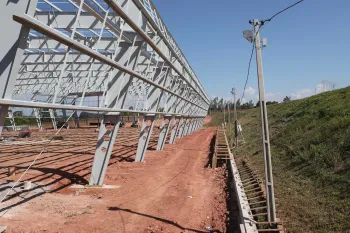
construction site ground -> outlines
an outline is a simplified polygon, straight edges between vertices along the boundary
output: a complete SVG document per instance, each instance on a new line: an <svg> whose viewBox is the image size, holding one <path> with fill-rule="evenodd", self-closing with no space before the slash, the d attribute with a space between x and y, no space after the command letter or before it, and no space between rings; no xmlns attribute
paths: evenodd
<svg viewBox="0 0 350 233"><path fill-rule="evenodd" d="M175 145L166 144L164 151L155 151L159 129L155 127L146 156L145 162L133 163L137 147L139 128L120 128L105 178L104 183L109 186L102 188L84 188L88 184L98 133L94 128L62 130L59 134L64 139L52 141L30 170L23 177L22 181L32 180L32 189L23 191L22 182L0 206L0 225L7 225L7 232L101 232L131 233L162 232L207 232L206 228L212 228L214 232L225 232L226 226L226 212L225 171L221 167L215 170L208 168L211 141L215 132L215 128L203 128L182 139L177 139ZM47 141L56 132L49 130L39 132L33 132L32 138L3 143L0 148L0 157L1 165L0 176L1 180L0 195L3 196L11 183L5 183L17 180L27 167L40 152ZM8 168L16 168L16 175L8 177Z"/></svg>

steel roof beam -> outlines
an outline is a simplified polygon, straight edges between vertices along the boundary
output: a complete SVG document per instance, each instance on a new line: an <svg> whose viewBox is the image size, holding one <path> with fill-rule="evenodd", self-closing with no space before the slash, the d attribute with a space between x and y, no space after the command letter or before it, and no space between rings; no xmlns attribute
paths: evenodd
<svg viewBox="0 0 350 233"><path fill-rule="evenodd" d="M134 71L118 63L87 47L55 30L35 19L31 17L26 14L22 16L14 15L13 18L16 22L27 26L34 29L39 32L57 40L73 49L79 50L80 52L90 56L113 67L119 70L135 77L149 84L167 92L177 96L182 99L191 104L197 105L183 97L153 82ZM208 109L198 106L206 111ZM170 66L174 66L171 63ZM149 40L150 38L146 35Z"/></svg>
<svg viewBox="0 0 350 233"><path fill-rule="evenodd" d="M182 78L192 89L196 90L192 83L188 81L172 62L168 59L158 47L146 33L128 16L115 0L105 0L106 3L121 17L127 22L130 27L134 30L158 53L159 57L160 56L168 63L175 72L179 74ZM204 96L203 95L203 100L208 104L210 103L209 99L203 90L201 88L201 91Z"/></svg>
<svg viewBox="0 0 350 233"><path fill-rule="evenodd" d="M96 112L115 113L113 114L118 113L117 114L122 112L147 114L163 114L163 112L158 112L154 111L154 112L123 109L110 108L102 107L92 107L75 105L63 104L56 104L41 102L33 102L17 100L1 99L0 100L0 105L8 105L14 107L35 108L44 108L55 109L72 110L91 111ZM169 113L169 115L180 116L194 118L200 118L205 117L205 115L199 116L194 116L185 114L173 113Z"/></svg>
<svg viewBox="0 0 350 233"><path fill-rule="evenodd" d="M144 14L154 29L163 40L166 45L171 48L172 51L175 56L186 70L187 72L193 79L198 80L199 87L200 87L202 91L206 96L209 100L209 98L205 92L203 87L196 76L193 70L186 59L181 50L174 40L166 27L166 26L161 25L166 29L165 31L170 34L170 37L172 41L175 45L179 51L175 51L174 47L171 45L168 39L169 35L163 33L159 26L155 23L153 18L149 15L149 13L144 7L140 0L133 0L136 6L140 7L139 8ZM156 13L157 19L159 15L155 9L153 9ZM181 58L177 53L180 52ZM183 58L185 61L184 63L182 60ZM161 23L163 23L162 20Z"/></svg>

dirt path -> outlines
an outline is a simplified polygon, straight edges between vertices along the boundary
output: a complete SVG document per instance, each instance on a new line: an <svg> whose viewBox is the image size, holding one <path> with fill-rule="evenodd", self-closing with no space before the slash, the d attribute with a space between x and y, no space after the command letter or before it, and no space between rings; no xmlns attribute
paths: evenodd
<svg viewBox="0 0 350 233"><path fill-rule="evenodd" d="M223 188L224 182L221 172L206 168L211 140L214 134L214 128L204 128L181 140L177 140L176 145L166 145L164 151L147 151L146 162L142 163L119 162L111 165L108 169L105 184L121 186L115 189L74 189L67 187L53 193L46 193L12 208L0 219L0 223L8 226L8 232L102 232L130 233L163 232L207 232L204 227L213 227L218 232L225 232L225 226L226 211L225 194ZM10 205L9 201L1 204L1 208Z"/></svg>

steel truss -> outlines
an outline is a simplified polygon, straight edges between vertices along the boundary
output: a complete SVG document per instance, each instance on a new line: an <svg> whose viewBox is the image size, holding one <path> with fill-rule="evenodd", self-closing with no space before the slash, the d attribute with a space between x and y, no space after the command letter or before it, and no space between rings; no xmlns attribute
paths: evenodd
<svg viewBox="0 0 350 233"><path fill-rule="evenodd" d="M0 128L8 112L10 106L34 108L40 129L41 123L37 108L49 109L54 128L56 128L54 109L104 112L105 116L100 128L99 142L97 146L90 184L103 184L103 179L118 130L121 114L127 112L140 113L144 115L136 157L136 161L143 161L156 114L162 114L164 117L157 149L162 150L169 132L171 132L170 143L174 143L176 137L182 137L201 127L209 106L209 98L182 52L171 35L153 4L150 0L38 0L28 0L13 4L0 3L0 21L9 31L1 39L5 42L0 45L0 54L2 61L0 68L0 95ZM98 106L88 106L86 99L99 96ZM105 122L114 122L113 130L107 127ZM107 135L108 139L100 143Z"/></svg>

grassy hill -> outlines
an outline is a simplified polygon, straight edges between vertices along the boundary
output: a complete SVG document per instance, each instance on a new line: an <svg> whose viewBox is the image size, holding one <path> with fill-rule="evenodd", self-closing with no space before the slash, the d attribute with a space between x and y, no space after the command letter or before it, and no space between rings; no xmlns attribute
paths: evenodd
<svg viewBox="0 0 350 233"><path fill-rule="evenodd" d="M271 150L277 207L279 217L288 222L287 227L288 232L350 232L350 87L321 94L301 100L267 106L270 128ZM263 163L259 108L249 110L239 111L238 115L239 121L242 126L245 143L240 142L240 146L235 152L236 156L247 155L255 168L259 171L263 178ZM220 124L223 120L223 114L214 112L212 124Z"/></svg>

